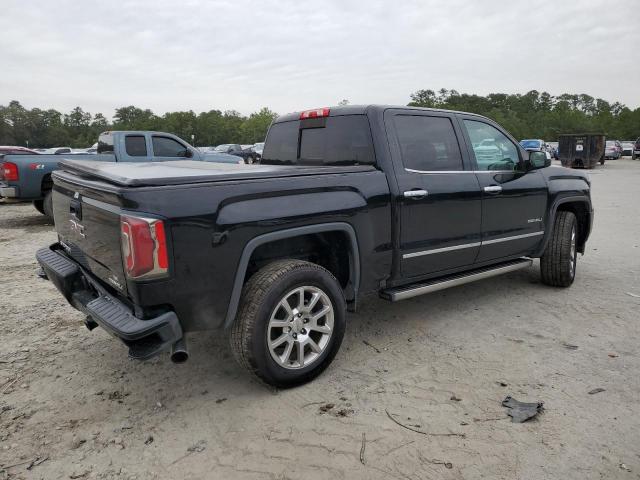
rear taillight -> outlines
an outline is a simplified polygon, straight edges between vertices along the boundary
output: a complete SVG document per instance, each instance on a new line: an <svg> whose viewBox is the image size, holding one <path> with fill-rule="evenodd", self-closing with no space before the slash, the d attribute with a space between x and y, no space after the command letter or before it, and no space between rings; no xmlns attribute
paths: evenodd
<svg viewBox="0 0 640 480"><path fill-rule="evenodd" d="M330 113L330 109L328 108L321 108L317 109L309 110L301 112L300 116L300 120L312 118L317 118L328 117Z"/></svg>
<svg viewBox="0 0 640 480"><path fill-rule="evenodd" d="M19 179L18 169L17 165L11 162L3 162L0 171L0 180L11 181L18 181Z"/></svg>
<svg viewBox="0 0 640 480"><path fill-rule="evenodd" d="M129 216L121 216L121 239L124 267L128 277L134 279L146 279L166 276L168 272L168 257L165 228L162 220Z"/></svg>

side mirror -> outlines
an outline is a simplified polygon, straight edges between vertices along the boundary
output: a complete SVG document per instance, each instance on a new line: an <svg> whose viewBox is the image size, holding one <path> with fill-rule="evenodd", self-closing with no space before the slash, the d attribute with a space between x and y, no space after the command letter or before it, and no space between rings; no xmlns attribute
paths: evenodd
<svg viewBox="0 0 640 480"><path fill-rule="evenodd" d="M185 157L188 158L192 158L193 156L193 151L189 150L191 149L186 149L185 152Z"/></svg>
<svg viewBox="0 0 640 480"><path fill-rule="evenodd" d="M546 152L542 151L530 151L529 154L529 165L531 170L543 168L547 167L551 165L551 160L547 158Z"/></svg>

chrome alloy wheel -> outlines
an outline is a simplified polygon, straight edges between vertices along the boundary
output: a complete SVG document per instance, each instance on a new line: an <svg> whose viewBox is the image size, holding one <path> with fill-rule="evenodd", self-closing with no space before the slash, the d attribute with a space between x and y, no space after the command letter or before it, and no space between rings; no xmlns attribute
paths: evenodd
<svg viewBox="0 0 640 480"><path fill-rule="evenodd" d="M576 252L576 229L574 225L571 232L570 255L570 274L573 279L575 274Z"/></svg>
<svg viewBox="0 0 640 480"><path fill-rule="evenodd" d="M309 366L316 361L327 347L333 331L334 323L334 308L327 294L319 288L312 286L302 286L290 291L284 295L271 314L267 330L267 344L271 355L278 365L287 369L298 369Z"/></svg>

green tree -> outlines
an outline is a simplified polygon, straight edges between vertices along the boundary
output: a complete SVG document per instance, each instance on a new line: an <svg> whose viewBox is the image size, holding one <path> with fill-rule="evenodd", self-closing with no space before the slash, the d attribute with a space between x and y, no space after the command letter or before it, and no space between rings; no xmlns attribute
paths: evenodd
<svg viewBox="0 0 640 480"><path fill-rule="evenodd" d="M251 144L264 141L269 127L278 114L265 107L264 107L259 111L251 114L242 124L240 129L241 139L242 143Z"/></svg>

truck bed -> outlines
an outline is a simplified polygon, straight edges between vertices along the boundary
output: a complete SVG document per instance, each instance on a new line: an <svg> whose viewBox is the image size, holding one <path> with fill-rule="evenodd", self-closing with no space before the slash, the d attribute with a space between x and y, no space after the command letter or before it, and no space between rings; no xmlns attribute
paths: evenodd
<svg viewBox="0 0 640 480"><path fill-rule="evenodd" d="M195 183L207 183L225 181L246 180L281 177L290 177L325 174L340 174L371 171L376 169L372 166L302 166L229 164L194 161L174 161L150 163L121 163L86 161L65 160L59 164L62 170L90 179L98 179L121 187L135 187L190 184Z"/></svg>

